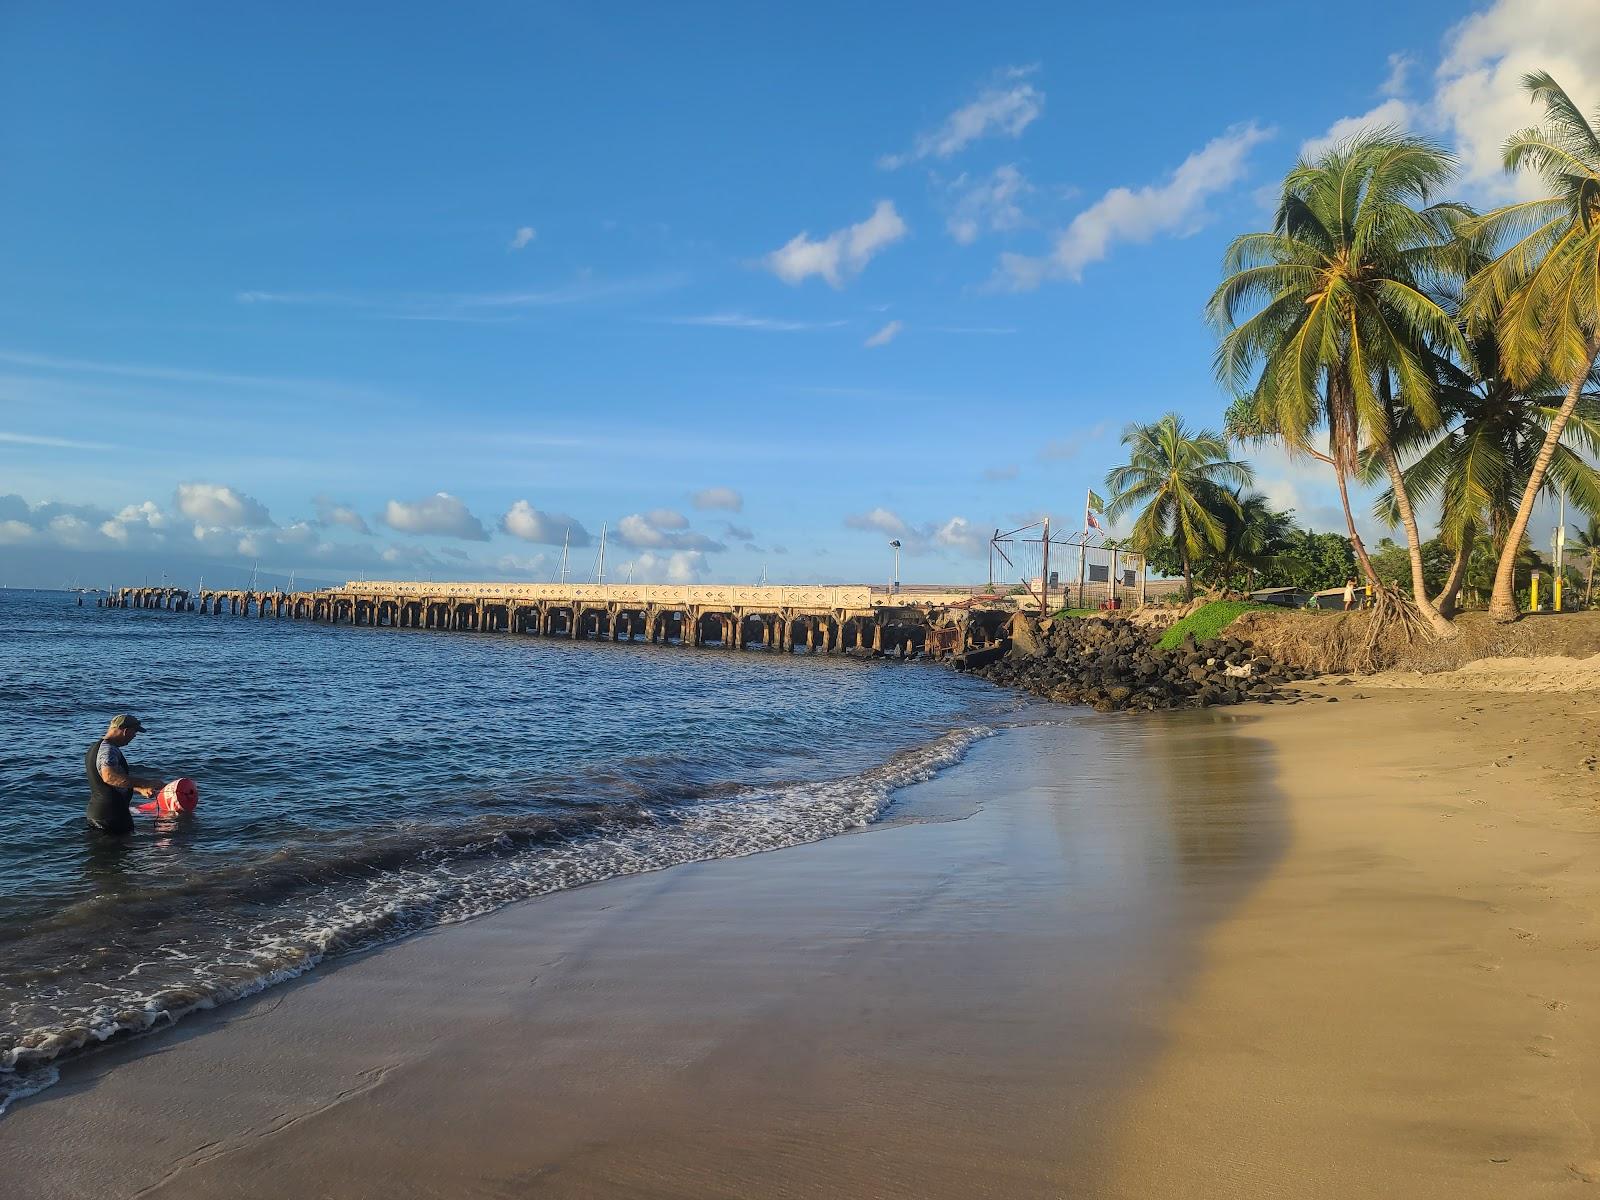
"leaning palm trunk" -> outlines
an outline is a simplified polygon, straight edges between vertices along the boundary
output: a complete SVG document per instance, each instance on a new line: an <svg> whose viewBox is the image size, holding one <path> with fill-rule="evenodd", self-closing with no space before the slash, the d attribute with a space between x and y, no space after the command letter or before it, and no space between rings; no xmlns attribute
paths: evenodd
<svg viewBox="0 0 1600 1200"><path fill-rule="evenodd" d="M1509 530L1498 561L1489 611L1494 620L1504 622L1516 620L1519 616L1514 589L1514 574L1517 556L1536 500L1569 418L1576 408L1600 350L1600 337L1592 336L1588 339L1585 366L1578 372L1565 397L1563 404L1550 424Z"/></svg>
<svg viewBox="0 0 1600 1200"><path fill-rule="evenodd" d="M1470 540L1463 537L1441 592L1433 601L1440 615L1448 619L1453 618L1457 611L1457 599L1465 577L1470 556Z"/></svg>
<svg viewBox="0 0 1600 1200"><path fill-rule="evenodd" d="M1405 531L1411 568L1413 601L1423 621L1436 637L1443 639L1456 637L1460 632L1427 597L1419 531L1398 458L1391 443L1385 440L1381 449L1384 462L1392 482L1396 504Z"/></svg>
<svg viewBox="0 0 1600 1200"><path fill-rule="evenodd" d="M1590 607L1592 602L1597 551L1591 549L1589 553L1584 605L1586 609Z"/></svg>
<svg viewBox="0 0 1600 1200"><path fill-rule="evenodd" d="M1354 522L1344 472L1334 465L1343 512L1347 523L1348 538L1369 586L1373 588L1378 588L1378 580L1374 569Z"/></svg>

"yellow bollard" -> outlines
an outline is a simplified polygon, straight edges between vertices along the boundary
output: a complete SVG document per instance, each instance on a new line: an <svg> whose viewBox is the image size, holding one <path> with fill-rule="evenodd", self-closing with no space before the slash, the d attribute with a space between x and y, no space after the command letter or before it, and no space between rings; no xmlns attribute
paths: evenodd
<svg viewBox="0 0 1600 1200"><path fill-rule="evenodd" d="M1553 596L1552 594L1553 607L1552 611L1559 613L1562 609L1562 590L1563 580L1558 574L1554 579L1553 586Z"/></svg>
<svg viewBox="0 0 1600 1200"><path fill-rule="evenodd" d="M1530 612L1539 612L1539 590L1538 577L1537 573L1532 573L1530 579Z"/></svg>

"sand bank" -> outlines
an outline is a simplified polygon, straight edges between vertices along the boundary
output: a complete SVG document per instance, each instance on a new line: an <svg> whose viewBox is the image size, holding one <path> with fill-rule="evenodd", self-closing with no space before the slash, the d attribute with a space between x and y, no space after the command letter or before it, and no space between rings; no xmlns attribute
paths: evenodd
<svg viewBox="0 0 1600 1200"><path fill-rule="evenodd" d="M1597 1171L1584 1073L1600 1068L1600 877L1592 754L1600 697L1368 692L1330 687L1342 703L1085 720L1010 732L977 746L965 764L907 793L898 824L787 851L683 867L549 897L368 955L156 1039L97 1055L0 1122L0 1194L21 1196L1084 1197L1505 1197L1567 1194Z"/></svg>

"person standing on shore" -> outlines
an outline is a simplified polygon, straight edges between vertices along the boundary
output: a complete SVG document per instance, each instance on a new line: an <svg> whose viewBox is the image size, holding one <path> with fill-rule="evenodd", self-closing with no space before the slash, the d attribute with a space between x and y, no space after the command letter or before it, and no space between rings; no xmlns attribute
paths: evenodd
<svg viewBox="0 0 1600 1200"><path fill-rule="evenodd" d="M1355 580L1352 578L1347 578L1343 592L1343 607L1345 611L1351 611L1356 607L1355 592Z"/></svg>
<svg viewBox="0 0 1600 1200"><path fill-rule="evenodd" d="M145 728L137 717L127 714L118 714L112 718L104 736L88 748L85 759L90 795L86 815L89 825L104 832L119 835L131 833L134 827L130 806L133 793L152 797L162 788L162 780L132 776L121 749Z"/></svg>

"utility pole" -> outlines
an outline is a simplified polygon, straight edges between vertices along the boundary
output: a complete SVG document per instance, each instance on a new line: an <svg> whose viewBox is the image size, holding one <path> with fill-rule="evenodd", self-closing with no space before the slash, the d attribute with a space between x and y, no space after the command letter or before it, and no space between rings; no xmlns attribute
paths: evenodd
<svg viewBox="0 0 1600 1200"><path fill-rule="evenodd" d="M899 581L898 577L900 550L902 545L900 539L894 539L889 543L894 551L894 558L893 577L891 589L891 594L898 594L899 588Z"/></svg>
<svg viewBox="0 0 1600 1200"><path fill-rule="evenodd" d="M1040 615L1042 619L1048 615L1050 587L1049 562L1050 546L1050 519L1048 515L1043 518L1042 553L1042 569L1040 599Z"/></svg>
<svg viewBox="0 0 1600 1200"><path fill-rule="evenodd" d="M1553 540L1553 562L1554 568L1553 591L1553 612L1562 612L1562 599L1564 579L1565 514L1565 494L1563 489L1560 493L1560 501L1558 522Z"/></svg>

